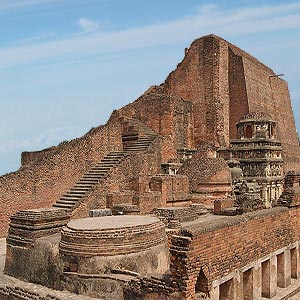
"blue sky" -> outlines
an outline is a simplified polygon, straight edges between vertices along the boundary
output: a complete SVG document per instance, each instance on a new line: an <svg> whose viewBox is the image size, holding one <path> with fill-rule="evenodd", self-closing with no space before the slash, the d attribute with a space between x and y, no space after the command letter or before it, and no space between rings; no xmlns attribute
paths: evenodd
<svg viewBox="0 0 300 300"><path fill-rule="evenodd" d="M92 127L104 124L112 111L134 100L151 85L161 83L183 58L184 50L194 39L210 33L219 35L253 55L277 72L286 74L284 79L288 81L296 120L299 129L300 69L300 1L234 1L129 0L0 0L0 175L17 170L20 165L20 155L22 151L39 150L82 135Z"/></svg>

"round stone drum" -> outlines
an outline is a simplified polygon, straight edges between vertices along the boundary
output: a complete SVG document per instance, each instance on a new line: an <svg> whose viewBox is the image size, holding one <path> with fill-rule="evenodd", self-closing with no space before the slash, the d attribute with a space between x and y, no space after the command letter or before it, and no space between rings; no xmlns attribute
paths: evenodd
<svg viewBox="0 0 300 300"><path fill-rule="evenodd" d="M157 217L147 216L125 215L127 216L112 216L89 218L78 219L70 221L62 231L62 235L60 245L60 253L65 263L66 270L86 274L108 272L109 269L124 269L141 273L164 273L168 268L169 262L166 233L164 225Z"/></svg>

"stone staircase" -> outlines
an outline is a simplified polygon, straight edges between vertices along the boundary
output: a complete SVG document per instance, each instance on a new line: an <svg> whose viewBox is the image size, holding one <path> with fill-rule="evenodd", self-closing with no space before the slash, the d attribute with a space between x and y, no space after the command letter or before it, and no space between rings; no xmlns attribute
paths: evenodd
<svg viewBox="0 0 300 300"><path fill-rule="evenodd" d="M101 161L90 169L76 182L74 186L57 200L53 206L57 208L62 208L72 210L77 207L92 190L94 186L95 186L105 180L109 173L127 157L132 152L144 151L147 149L157 136L157 134L148 127L139 121L138 120L130 119L129 121L131 125L138 129L139 132L142 132L142 136L135 139L123 146L123 151L115 152L111 152L106 155Z"/></svg>
<svg viewBox="0 0 300 300"><path fill-rule="evenodd" d="M123 142L127 140L131 140L130 142L126 141L128 142L123 143L123 147L124 151L129 152L144 151L147 149L157 136L157 133L156 133L150 128L143 123L138 120L134 119L127 119L128 123L133 127L137 129L139 135L135 137L137 138L132 140L132 135L122 136Z"/></svg>
<svg viewBox="0 0 300 300"><path fill-rule="evenodd" d="M129 155L125 152L110 152L97 164L94 166L78 180L72 188L63 195L56 202L53 206L60 208L73 209L83 200L96 184L98 184L105 179L110 171L114 168Z"/></svg>

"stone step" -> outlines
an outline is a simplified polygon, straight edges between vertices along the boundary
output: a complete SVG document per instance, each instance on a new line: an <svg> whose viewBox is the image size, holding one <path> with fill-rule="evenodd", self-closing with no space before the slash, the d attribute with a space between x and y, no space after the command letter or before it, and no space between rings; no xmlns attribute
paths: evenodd
<svg viewBox="0 0 300 300"><path fill-rule="evenodd" d="M99 177L100 178L95 178L94 176L94 179L91 175L91 177L84 175L83 177L79 179L78 183L84 183L82 182L87 183L92 183L92 184L96 182L99 182L97 181L101 178Z"/></svg>
<svg viewBox="0 0 300 300"><path fill-rule="evenodd" d="M101 175L97 176L84 176L80 179L86 181L97 182L101 179L105 178L105 176L103 175L99 176Z"/></svg>
<svg viewBox="0 0 300 300"><path fill-rule="evenodd" d="M140 141L142 142L128 143L125 145L150 145L151 143L152 142L148 142Z"/></svg>
<svg viewBox="0 0 300 300"><path fill-rule="evenodd" d="M126 154L122 151L123 152L111 152L106 155L105 158L116 157L124 157L125 155Z"/></svg>
<svg viewBox="0 0 300 300"><path fill-rule="evenodd" d="M138 140L134 142L130 142L127 144L148 144L153 142L153 140Z"/></svg>
<svg viewBox="0 0 300 300"><path fill-rule="evenodd" d="M110 161L103 161L102 163L97 166L114 166L118 163L120 162L118 161L112 161L114 162Z"/></svg>
<svg viewBox="0 0 300 300"><path fill-rule="evenodd" d="M59 199L61 200L56 201L56 204L67 204L74 205L78 203L78 201L74 201L64 200Z"/></svg>
<svg viewBox="0 0 300 300"><path fill-rule="evenodd" d="M94 169L94 167L105 166L115 166L115 165L120 163L121 160L116 161L110 160L112 161L104 161L100 163L102 164L98 164L93 167Z"/></svg>
<svg viewBox="0 0 300 300"><path fill-rule="evenodd" d="M99 172L105 172L109 171L112 167L108 168L104 168L100 166L99 167L95 167L92 169L91 169L86 173L84 174Z"/></svg>
<svg viewBox="0 0 300 300"><path fill-rule="evenodd" d="M144 151L141 149L125 149L129 152L139 152ZM147 149L143 149L145 150Z"/></svg>
<svg viewBox="0 0 300 300"><path fill-rule="evenodd" d="M137 141L133 143L130 144L149 144L153 142L153 140L141 140Z"/></svg>
<svg viewBox="0 0 300 300"><path fill-rule="evenodd" d="M148 148L147 147L143 148L139 148L134 147L130 148L126 148L126 151L144 151Z"/></svg>
<svg viewBox="0 0 300 300"><path fill-rule="evenodd" d="M98 169L101 168L108 169L116 165L117 164L105 164L102 163L98 164L91 168L90 170Z"/></svg>
<svg viewBox="0 0 300 300"><path fill-rule="evenodd" d="M146 146L142 147L125 147L124 149L127 151L133 151L131 150L138 151L142 151L147 149L149 147L144 147Z"/></svg>
<svg viewBox="0 0 300 300"><path fill-rule="evenodd" d="M94 178L97 177L104 177L106 176L108 172L106 171L101 170L101 171L96 172L92 173L87 173L84 175L83 176L81 179L89 177L91 178L94 177Z"/></svg>
<svg viewBox="0 0 300 300"><path fill-rule="evenodd" d="M107 159L104 159L104 161L109 161L114 163L118 163L123 160L126 156L123 156L119 157L110 157L112 158L108 157Z"/></svg>
<svg viewBox="0 0 300 300"><path fill-rule="evenodd" d="M143 147L148 147L151 145L149 144L128 144L124 147L126 148L131 147L141 148L140 147L142 148Z"/></svg>
<svg viewBox="0 0 300 300"><path fill-rule="evenodd" d="M101 165L100 166L96 166L90 169L90 171L107 171L111 169L113 167L109 167Z"/></svg>
<svg viewBox="0 0 300 300"><path fill-rule="evenodd" d="M106 173L111 169L104 169L100 168L98 169L91 170L88 172L84 174L87 175L89 174L94 175L98 175L96 174L102 175L100 174L106 175Z"/></svg>
<svg viewBox="0 0 300 300"><path fill-rule="evenodd" d="M69 198L67 197L71 198L69 197L74 198L81 198L85 195L83 194L74 193L70 192L68 192L64 194L63 193L62 197L66 197Z"/></svg>
<svg viewBox="0 0 300 300"><path fill-rule="evenodd" d="M55 207L64 208L68 209L72 209L74 205L70 204L66 204L56 203L52 206Z"/></svg>
<svg viewBox="0 0 300 300"><path fill-rule="evenodd" d="M85 190L80 189L76 189L72 188L66 193L69 194L77 194L82 195L86 193L89 189L89 188Z"/></svg>
<svg viewBox="0 0 300 300"><path fill-rule="evenodd" d="M145 149L149 147L149 145L129 145L124 147L125 150L134 148L137 149Z"/></svg>
<svg viewBox="0 0 300 300"><path fill-rule="evenodd" d="M108 172L100 171L97 173L90 173L86 174L81 178L88 178L86 177L94 178L98 177L99 178L103 178L107 176Z"/></svg>
<svg viewBox="0 0 300 300"><path fill-rule="evenodd" d="M103 176L104 175L106 174L102 173L98 174L100 173L87 173L81 178L91 178L91 179L95 178L99 178Z"/></svg>
<svg viewBox="0 0 300 300"><path fill-rule="evenodd" d="M85 174L83 177L79 179L78 183L88 183L93 184L94 182L98 182L98 179L89 177L85 177Z"/></svg>
<svg viewBox="0 0 300 300"><path fill-rule="evenodd" d="M101 160L106 161L120 160L124 158L126 156L122 155L116 155L108 156L108 155Z"/></svg>
<svg viewBox="0 0 300 300"><path fill-rule="evenodd" d="M145 149L149 147L149 145L137 145L139 146L135 145L128 145L127 147L126 145L124 149L127 149L125 150L134 148L137 149Z"/></svg>
<svg viewBox="0 0 300 300"><path fill-rule="evenodd" d="M83 184L77 183L69 190L78 189L88 190L94 185L92 184Z"/></svg>
<svg viewBox="0 0 300 300"><path fill-rule="evenodd" d="M140 136L136 141L135 139L136 142L141 141L152 141L158 136L153 136L155 135L151 136L147 135L148 136Z"/></svg>
<svg viewBox="0 0 300 300"><path fill-rule="evenodd" d="M99 173L90 173L86 174L81 178L88 178L86 177L93 178L104 178L107 174L107 172L103 172Z"/></svg>
<svg viewBox="0 0 300 300"><path fill-rule="evenodd" d="M99 180L97 179L87 179L83 178L85 179L81 179L80 178L79 183L94 184L93 185L99 182Z"/></svg>
<svg viewBox="0 0 300 300"><path fill-rule="evenodd" d="M90 179L86 179L84 178L80 180L80 183L86 183L91 184L92 182L93 186L98 183L99 183L100 179L92 179L94 180Z"/></svg>
<svg viewBox="0 0 300 300"><path fill-rule="evenodd" d="M56 201L62 200L67 201L78 201L82 199L84 197L77 198L79 197L66 197L65 195L61 197L60 198L60 199Z"/></svg>

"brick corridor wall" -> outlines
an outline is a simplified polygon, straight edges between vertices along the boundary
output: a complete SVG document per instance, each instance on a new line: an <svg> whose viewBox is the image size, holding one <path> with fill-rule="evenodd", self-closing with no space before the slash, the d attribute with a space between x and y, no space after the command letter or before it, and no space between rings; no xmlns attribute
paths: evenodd
<svg viewBox="0 0 300 300"><path fill-rule="evenodd" d="M44 156L39 154L40 158L33 161L23 166L16 172L10 173L4 176L0 177L0 237L4 237L7 232L10 215L22 209L29 209L46 207L50 206L65 192L94 164L99 161L110 151L114 151L122 149L121 138L121 126L117 118L113 115L106 125L95 128L82 137L45 151Z"/></svg>
<svg viewBox="0 0 300 300"><path fill-rule="evenodd" d="M173 236L171 250L171 271L175 280L179 283L180 289L185 292L185 299L193 299L195 285L201 268L202 268L209 283L217 279L224 277L234 270L239 269L262 257L286 246L291 243L299 240L300 222L300 208L289 209L281 207L271 209L258 211L242 215L242 216L229 217L201 224L201 226L191 226L186 228L181 232L181 236Z"/></svg>

